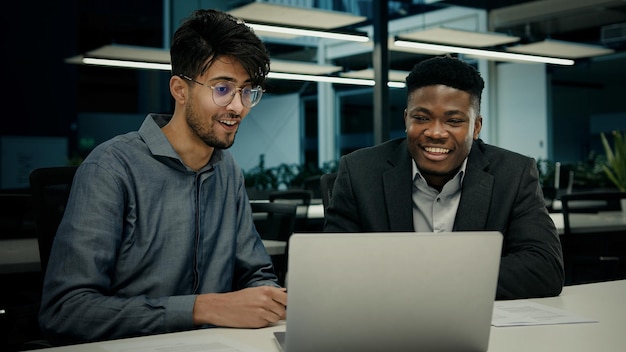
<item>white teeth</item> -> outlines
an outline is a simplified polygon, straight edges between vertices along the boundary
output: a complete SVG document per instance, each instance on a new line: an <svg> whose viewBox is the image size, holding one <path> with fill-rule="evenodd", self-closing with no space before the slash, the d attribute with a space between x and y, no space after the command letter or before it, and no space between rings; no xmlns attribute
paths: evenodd
<svg viewBox="0 0 626 352"><path fill-rule="evenodd" d="M439 148L431 147L427 147L424 149L428 152L435 153L441 153L446 154L450 151L449 149Z"/></svg>
<svg viewBox="0 0 626 352"><path fill-rule="evenodd" d="M224 120L223 121L219 121L222 123L227 125L232 126L236 124L236 121Z"/></svg>

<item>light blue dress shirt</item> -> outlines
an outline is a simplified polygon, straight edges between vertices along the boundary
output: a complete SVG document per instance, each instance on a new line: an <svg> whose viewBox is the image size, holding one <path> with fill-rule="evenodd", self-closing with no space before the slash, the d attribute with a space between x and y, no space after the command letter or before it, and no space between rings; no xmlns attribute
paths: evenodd
<svg viewBox="0 0 626 352"><path fill-rule="evenodd" d="M278 286L270 259L254 226L242 172L228 151L216 149L209 164L197 172L185 166L160 129L169 121L170 116L152 114L147 117L138 131L116 137L96 147L78 168L66 210L55 239L45 280L39 323L47 336L60 336L81 341L108 339L193 329L192 312L196 295L202 293L220 293L261 285Z"/></svg>
<svg viewBox="0 0 626 352"><path fill-rule="evenodd" d="M466 158L455 176L449 181L444 186L440 192L427 184L416 165L415 161L412 162L413 178L413 218L414 228L416 232L452 232L457 212L460 201L463 178L467 162Z"/></svg>

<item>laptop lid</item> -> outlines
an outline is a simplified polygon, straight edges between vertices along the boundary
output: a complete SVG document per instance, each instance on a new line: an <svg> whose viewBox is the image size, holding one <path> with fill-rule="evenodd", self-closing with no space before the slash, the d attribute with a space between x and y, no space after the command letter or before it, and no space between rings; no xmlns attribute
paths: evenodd
<svg viewBox="0 0 626 352"><path fill-rule="evenodd" d="M397 351L412 350L435 351L487 351L493 307L495 296L503 236L498 232L404 233L381 233L313 233L292 235L289 244L288 300L286 334L284 350L288 352L323 351Z"/></svg>

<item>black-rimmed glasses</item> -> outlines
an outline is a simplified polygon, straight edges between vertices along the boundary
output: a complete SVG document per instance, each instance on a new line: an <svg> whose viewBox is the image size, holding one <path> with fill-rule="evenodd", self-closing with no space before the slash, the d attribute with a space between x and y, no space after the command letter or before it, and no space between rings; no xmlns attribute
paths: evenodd
<svg viewBox="0 0 626 352"><path fill-rule="evenodd" d="M213 92L212 97L215 104L219 106L228 106L233 100L238 90L240 92L241 100L243 107L251 108L258 104L263 94L264 90L259 86L253 88L248 86L244 87L238 87L232 82L226 81L218 82L213 86L201 83L183 74L179 74L180 77L197 84L210 88Z"/></svg>

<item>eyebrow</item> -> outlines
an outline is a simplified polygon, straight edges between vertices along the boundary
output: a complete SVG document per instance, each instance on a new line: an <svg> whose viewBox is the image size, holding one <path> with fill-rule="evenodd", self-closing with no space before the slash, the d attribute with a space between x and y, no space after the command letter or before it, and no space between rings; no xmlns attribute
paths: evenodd
<svg viewBox="0 0 626 352"><path fill-rule="evenodd" d="M411 114L419 113L420 112L427 114L432 115L432 111L424 107L419 107L419 106L407 111ZM458 115L469 116L460 110L448 110L450 111L445 111L444 114L446 116Z"/></svg>
<svg viewBox="0 0 626 352"><path fill-rule="evenodd" d="M220 81L226 81L233 82L237 81L232 77L228 76L216 76L218 77L213 77L208 79L209 82ZM250 78L243 82L245 84L249 84L253 81Z"/></svg>
<svg viewBox="0 0 626 352"><path fill-rule="evenodd" d="M423 107L418 107L420 106L413 108L409 110L410 113L414 113L421 112L429 114L433 113L430 110Z"/></svg>

